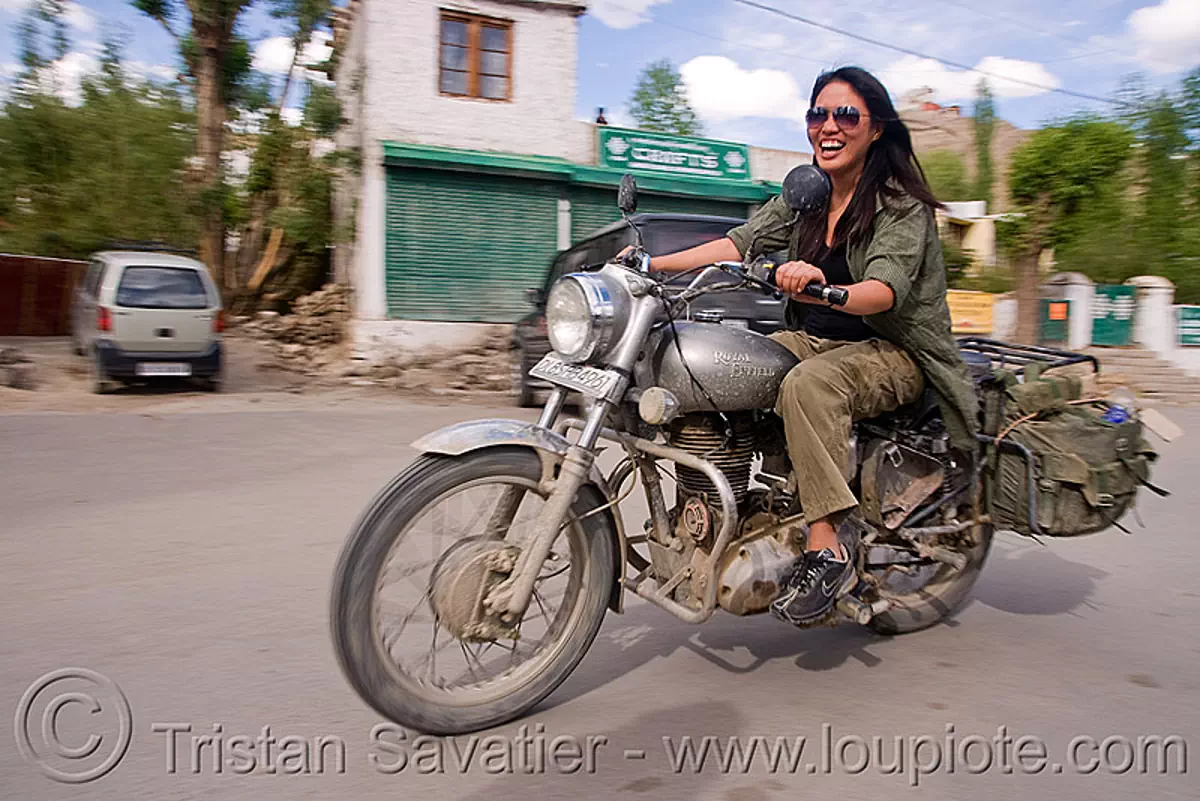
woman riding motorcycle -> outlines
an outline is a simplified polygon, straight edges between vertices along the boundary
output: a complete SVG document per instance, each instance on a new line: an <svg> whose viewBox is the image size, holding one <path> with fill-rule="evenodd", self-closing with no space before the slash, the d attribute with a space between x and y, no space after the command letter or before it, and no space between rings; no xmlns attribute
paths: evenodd
<svg viewBox="0 0 1200 801"><path fill-rule="evenodd" d="M781 197L772 198L748 221L719 240L651 260L654 271L678 272L721 261L740 260L753 242L760 253L788 248L789 261L776 269L776 284L789 295L786 330L773 335L802 361L784 378L775 408L783 420L796 488L809 525L807 552L796 561L771 609L776 616L799 626L827 615L838 596L854 587L855 526L842 524L858 503L844 479L852 421L873 417L919 399L926 383L935 390L952 445L966 451L974 449L978 402L951 331L944 264L933 212L940 205L929 188L912 149L911 138L880 81L860 67L845 67L818 76L805 119L815 163L831 177L832 192L826 213L788 226L793 214ZM839 309L799 293L810 281L845 286L849 301ZM838 529L848 532L839 543Z"/></svg>

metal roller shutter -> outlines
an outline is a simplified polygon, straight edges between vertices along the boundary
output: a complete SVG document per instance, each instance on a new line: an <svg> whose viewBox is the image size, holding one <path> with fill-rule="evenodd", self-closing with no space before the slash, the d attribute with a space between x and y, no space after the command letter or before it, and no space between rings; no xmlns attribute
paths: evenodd
<svg viewBox="0 0 1200 801"><path fill-rule="evenodd" d="M389 168L387 178L386 286L388 317L419 320L511 323L529 311L524 289L541 285L547 267L556 251L558 184L531 179L434 170Z"/></svg>
<svg viewBox="0 0 1200 801"><path fill-rule="evenodd" d="M572 242L577 242L601 228L620 219L620 213L616 206L616 190L590 187L573 187L570 194L571 206L571 232ZM747 218L749 205L743 202L714 200L709 198L657 195L642 192L639 197L638 212L653 213L683 213Z"/></svg>
<svg viewBox="0 0 1200 801"><path fill-rule="evenodd" d="M649 213L683 213L747 218L748 205L744 202L724 201L695 197L681 197L658 195L643 195L639 200L639 211Z"/></svg>
<svg viewBox="0 0 1200 801"><path fill-rule="evenodd" d="M571 238L573 243L622 218L616 204L616 190L577 186L572 188L570 193L571 211Z"/></svg>

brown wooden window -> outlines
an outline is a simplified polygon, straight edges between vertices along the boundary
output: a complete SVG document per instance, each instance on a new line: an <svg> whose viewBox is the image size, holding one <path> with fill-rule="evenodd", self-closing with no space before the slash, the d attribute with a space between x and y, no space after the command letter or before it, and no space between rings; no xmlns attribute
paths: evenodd
<svg viewBox="0 0 1200 801"><path fill-rule="evenodd" d="M510 21L453 12L442 12L440 22L439 89L442 94L496 100L509 100L511 96L512 26Z"/></svg>

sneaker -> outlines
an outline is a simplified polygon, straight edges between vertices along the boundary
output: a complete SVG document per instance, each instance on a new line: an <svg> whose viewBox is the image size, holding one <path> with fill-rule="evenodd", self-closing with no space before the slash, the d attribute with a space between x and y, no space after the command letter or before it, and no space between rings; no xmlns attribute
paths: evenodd
<svg viewBox="0 0 1200 801"><path fill-rule="evenodd" d="M843 546L845 560L839 560L838 555L828 548L815 552L807 552L799 558L783 579L784 587L780 594L771 604L771 611L774 616L793 625L805 625L825 616L832 609L836 599L853 588L857 580L851 550Z"/></svg>

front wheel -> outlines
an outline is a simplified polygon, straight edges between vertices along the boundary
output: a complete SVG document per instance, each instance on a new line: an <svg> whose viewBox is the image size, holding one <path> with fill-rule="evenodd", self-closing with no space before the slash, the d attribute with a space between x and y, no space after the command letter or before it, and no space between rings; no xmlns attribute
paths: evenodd
<svg viewBox="0 0 1200 801"><path fill-rule="evenodd" d="M537 577L533 598L522 620L505 628L479 615L481 597L507 576L545 500L538 490L541 467L537 454L526 448L495 448L455 457L423 455L378 495L351 533L334 572L331 624L335 650L345 675L358 694L380 714L409 728L436 734L458 734L496 726L526 713L564 681L585 654L600 627L615 580L615 532L607 515L595 514L564 528ZM583 487L570 512L577 518L605 501L594 487Z"/></svg>

